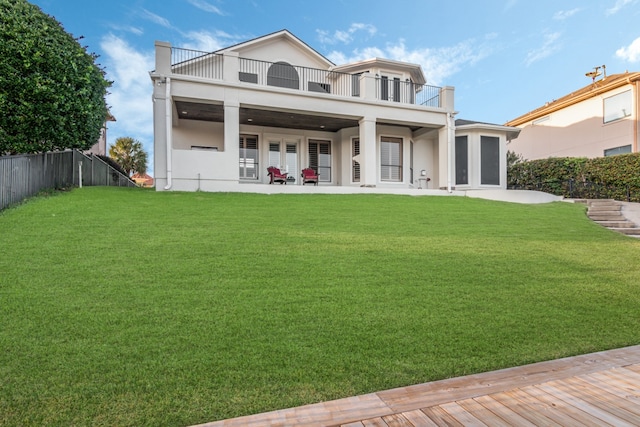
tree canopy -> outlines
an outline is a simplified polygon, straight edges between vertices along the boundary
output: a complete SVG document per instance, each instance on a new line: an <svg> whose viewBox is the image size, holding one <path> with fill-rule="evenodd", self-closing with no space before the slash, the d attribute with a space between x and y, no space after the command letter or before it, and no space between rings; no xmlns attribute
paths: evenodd
<svg viewBox="0 0 640 427"><path fill-rule="evenodd" d="M52 17L46 14L38 7L23 0L0 0L0 112L0 154L34 153L71 148L87 149L97 142L107 115L105 96L111 83L105 78L104 70L96 63L97 55L90 53Z"/></svg>
<svg viewBox="0 0 640 427"><path fill-rule="evenodd" d="M116 139L115 144L109 147L109 157L118 163L131 178L133 173L145 174L147 169L147 153L144 151L142 143L130 137L121 137Z"/></svg>

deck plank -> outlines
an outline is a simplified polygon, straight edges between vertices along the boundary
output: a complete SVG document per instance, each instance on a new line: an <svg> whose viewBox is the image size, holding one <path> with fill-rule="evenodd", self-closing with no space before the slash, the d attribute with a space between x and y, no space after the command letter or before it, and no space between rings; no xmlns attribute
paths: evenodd
<svg viewBox="0 0 640 427"><path fill-rule="evenodd" d="M429 427L438 427L438 425L429 418L425 413L418 409L416 409L411 411L403 412L403 416L412 424L416 427L420 426Z"/></svg>
<svg viewBox="0 0 640 427"><path fill-rule="evenodd" d="M462 400L457 402L463 408L477 418L486 425L494 427L511 427L511 425L481 404L474 398Z"/></svg>
<svg viewBox="0 0 640 427"><path fill-rule="evenodd" d="M576 377L564 380L564 383L567 388L567 392L572 394L579 393L582 399L594 406L606 411L623 420L632 424L638 424L640 417L640 406L634 405L625 399L621 399L599 387L595 387L588 383L583 381Z"/></svg>
<svg viewBox="0 0 640 427"><path fill-rule="evenodd" d="M614 381L609 381L606 377L600 376L597 374L592 374L584 376L575 377L588 383L593 387L597 387L606 391L622 399L632 402L634 406L640 406L640 393L634 394L618 384Z"/></svg>
<svg viewBox="0 0 640 427"><path fill-rule="evenodd" d="M560 399L537 386L530 386L522 389L527 393L530 394L539 400L549 405L555 409L564 416L561 417L566 419L565 425L573 425L580 423L584 425L603 426L611 426L611 424L607 423L596 417ZM573 418L572 422L567 419Z"/></svg>
<svg viewBox="0 0 640 427"><path fill-rule="evenodd" d="M610 412L602 409L588 402L583 396L581 390L573 394L567 391L567 386L560 382L551 382L536 386L539 388L561 400L609 424L620 427L637 427L636 425L627 423L626 421L615 416Z"/></svg>
<svg viewBox="0 0 640 427"><path fill-rule="evenodd" d="M532 423L537 426L554 427L561 427L561 424L555 422L544 415L545 407L534 399L518 390L504 392L491 395L495 400L512 409Z"/></svg>
<svg viewBox="0 0 640 427"><path fill-rule="evenodd" d="M487 427L487 425L474 416L474 415L467 411L461 406L455 402L451 402L444 404L438 406L443 409L466 427Z"/></svg>
<svg viewBox="0 0 640 427"><path fill-rule="evenodd" d="M381 418L386 422L389 427L413 427L413 424L402 414L394 414L390 415L384 416Z"/></svg>
<svg viewBox="0 0 640 427"><path fill-rule="evenodd" d="M482 405L511 425L516 425L524 427L536 427L534 424L514 411L513 408L508 408L490 396L480 396L480 397L473 399Z"/></svg>
<svg viewBox="0 0 640 427"><path fill-rule="evenodd" d="M448 413L443 409L438 406L432 406L434 407L423 408L422 411L437 424L446 426L451 427L464 427L464 425L457 420Z"/></svg>

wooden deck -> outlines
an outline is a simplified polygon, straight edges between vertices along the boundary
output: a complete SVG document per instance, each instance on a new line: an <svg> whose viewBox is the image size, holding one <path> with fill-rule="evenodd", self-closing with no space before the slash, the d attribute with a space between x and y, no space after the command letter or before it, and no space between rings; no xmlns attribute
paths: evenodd
<svg viewBox="0 0 640 427"><path fill-rule="evenodd" d="M577 425L598 426L640 426L640 345L625 348L550 361L485 373L399 388L365 395L204 424L200 427L243 426L334 426L353 427L376 426L382 427L409 426L573 426Z"/></svg>

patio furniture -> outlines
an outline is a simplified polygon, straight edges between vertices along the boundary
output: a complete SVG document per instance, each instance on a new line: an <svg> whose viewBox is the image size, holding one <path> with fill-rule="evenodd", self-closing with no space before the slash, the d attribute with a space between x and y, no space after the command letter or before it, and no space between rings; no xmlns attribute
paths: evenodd
<svg viewBox="0 0 640 427"><path fill-rule="evenodd" d="M270 183L268 184L272 184L276 182L280 182L280 184L285 184L286 186L287 180L287 173L282 173L279 168L273 167L275 166L271 166L267 168L268 174L270 178Z"/></svg>
<svg viewBox="0 0 640 427"><path fill-rule="evenodd" d="M301 173L302 181L303 185L307 183L312 183L317 186L318 184L319 174L316 173L313 169L309 168L306 168L302 170L302 175Z"/></svg>

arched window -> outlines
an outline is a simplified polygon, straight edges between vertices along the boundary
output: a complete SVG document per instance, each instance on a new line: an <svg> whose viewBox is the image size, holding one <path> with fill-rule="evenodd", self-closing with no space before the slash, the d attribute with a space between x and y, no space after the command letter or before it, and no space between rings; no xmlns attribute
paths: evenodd
<svg viewBox="0 0 640 427"><path fill-rule="evenodd" d="M295 68L286 62L277 62L270 66L267 75L267 85L295 89L299 89L299 77Z"/></svg>

